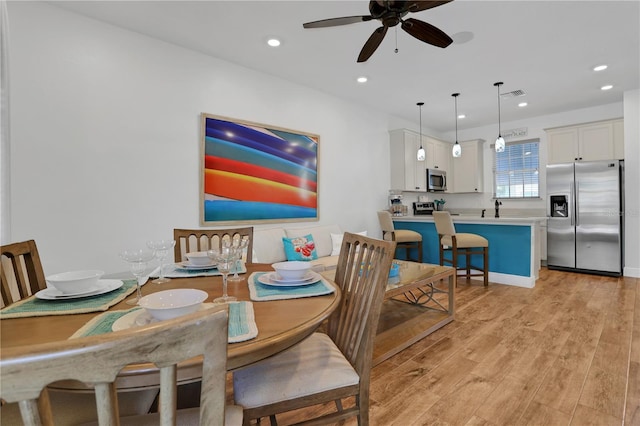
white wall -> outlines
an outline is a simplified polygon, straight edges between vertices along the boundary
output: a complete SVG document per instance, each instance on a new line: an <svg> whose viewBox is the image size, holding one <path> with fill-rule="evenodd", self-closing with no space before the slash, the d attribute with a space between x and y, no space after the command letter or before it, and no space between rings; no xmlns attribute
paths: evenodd
<svg viewBox="0 0 640 426"><path fill-rule="evenodd" d="M624 124L625 144L625 237L625 259L624 276L640 277L640 229L640 104L640 90L625 92L624 98L624 112L625 120Z"/></svg>
<svg viewBox="0 0 640 426"><path fill-rule="evenodd" d="M320 134L319 183L320 224L338 223L343 230L360 231L366 229L374 236L379 233L376 211L386 205L389 177L388 154L388 117L373 109L355 105L297 85L83 17L43 4L13 1L9 5L11 62L12 176L12 240L36 239L46 274L81 268L101 268L108 272L125 270L127 265L118 258L118 252L129 247L141 247L151 238L171 238L173 227L199 228L199 195L200 113L204 112Z"/></svg>
<svg viewBox="0 0 640 426"><path fill-rule="evenodd" d="M142 247L149 238L170 238L173 227L199 228L199 196L200 113L204 112L315 133L321 135L319 156L320 224L338 223L344 230L368 230L371 235L380 235L375 210L386 207L389 185L388 130L404 127L417 129L417 124L383 114L373 107L355 105L297 85L185 49L101 23L41 3L11 2L9 6L11 94L11 237L14 242L32 238L37 241L46 275L77 268L101 268L109 272L125 270L126 266L116 255L123 248ZM627 169L637 170L632 175L636 191L627 190L627 228L638 234L639 210L638 91L625 96L624 110L621 103L518 122L503 122L502 129L529 127L529 137L541 137L543 158L546 162L545 128L625 116ZM452 195L450 206L491 205L491 155L488 146L495 136L495 125L459 131L459 140L482 138L486 140L485 195ZM640 252L637 238L627 238L627 269L632 276L640 276ZM503 206L503 208L544 208L543 200ZM441 136L436 134L425 128L423 133Z"/></svg>

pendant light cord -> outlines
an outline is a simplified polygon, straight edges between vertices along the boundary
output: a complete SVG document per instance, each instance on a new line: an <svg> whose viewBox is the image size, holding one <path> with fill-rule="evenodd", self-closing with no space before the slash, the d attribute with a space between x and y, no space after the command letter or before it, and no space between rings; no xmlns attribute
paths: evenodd
<svg viewBox="0 0 640 426"><path fill-rule="evenodd" d="M497 87L497 92L498 96L497 98L498 102L499 122L499 137L501 137L501 114L500 89L500 85L504 84L502 83L504 82L498 82L493 85Z"/></svg>
<svg viewBox="0 0 640 426"><path fill-rule="evenodd" d="M454 97L455 105L455 127L456 141L454 142L458 143L458 127L457 125L458 121L457 102L457 98L459 95L459 93L455 93L451 95Z"/></svg>
<svg viewBox="0 0 640 426"><path fill-rule="evenodd" d="M452 93L454 94L450 95L454 97L455 113L455 143L452 148L452 154L454 158L458 158L461 157L462 151L461 145L459 144L458 139L458 116L457 101L457 97L461 94L459 93Z"/></svg>
<svg viewBox="0 0 640 426"><path fill-rule="evenodd" d="M419 113L420 117L419 118L420 127L419 131L420 137L420 148L422 148L422 115L421 111L422 107L424 104L424 102L418 102L417 104L419 107Z"/></svg>

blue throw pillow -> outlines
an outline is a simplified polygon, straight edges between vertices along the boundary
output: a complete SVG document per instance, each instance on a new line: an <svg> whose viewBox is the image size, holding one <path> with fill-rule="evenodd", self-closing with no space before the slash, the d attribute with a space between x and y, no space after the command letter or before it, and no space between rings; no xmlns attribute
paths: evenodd
<svg viewBox="0 0 640 426"><path fill-rule="evenodd" d="M305 236L290 238L282 237L285 253L288 261L307 261L314 260L318 258L312 235L310 234Z"/></svg>

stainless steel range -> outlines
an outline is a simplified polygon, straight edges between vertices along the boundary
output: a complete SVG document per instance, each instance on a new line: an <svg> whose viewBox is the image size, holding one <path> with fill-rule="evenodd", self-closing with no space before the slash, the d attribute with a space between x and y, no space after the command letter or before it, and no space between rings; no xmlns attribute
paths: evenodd
<svg viewBox="0 0 640 426"><path fill-rule="evenodd" d="M413 212L414 216L417 215L432 215L434 210L435 210L435 206L434 202L414 202L413 205Z"/></svg>

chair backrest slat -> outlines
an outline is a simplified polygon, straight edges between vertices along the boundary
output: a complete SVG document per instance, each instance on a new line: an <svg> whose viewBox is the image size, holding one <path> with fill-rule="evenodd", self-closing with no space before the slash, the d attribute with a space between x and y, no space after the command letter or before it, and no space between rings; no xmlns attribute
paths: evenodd
<svg viewBox="0 0 640 426"><path fill-rule="evenodd" d="M252 263L253 241L253 227L244 227L242 228L216 229L174 229L174 238L176 242L174 249L174 254L175 262L179 262L187 260L185 255L189 252L204 251L215 248L220 249L224 240L247 239L248 243L245 259L247 263Z"/></svg>
<svg viewBox="0 0 640 426"><path fill-rule="evenodd" d="M384 241L346 232L344 236L334 282L341 288L343 296L339 307L329 319L327 330L328 334L361 376L369 373L373 349L373 343L395 249L396 243L391 241Z"/></svg>
<svg viewBox="0 0 640 426"><path fill-rule="evenodd" d="M0 275L2 300L3 306L6 306L29 296L46 287L45 276L42 267L36 244L34 240L13 243L1 246L1 250L0 255L2 263Z"/></svg>
<svg viewBox="0 0 640 426"><path fill-rule="evenodd" d="M174 424L176 405L176 363L203 354L203 365L200 424L224 424L226 372L226 355L228 328L228 315L227 306L219 306L174 319L131 329L89 337L29 346L3 349L3 356L0 362L0 377L2 384L0 397L8 402L17 402L26 407L39 397L42 390L50 383L61 380L77 380L95 388L99 422L100 426L117 424L118 410L114 382L119 372L128 364L150 362L160 368L160 410L162 424Z"/></svg>

